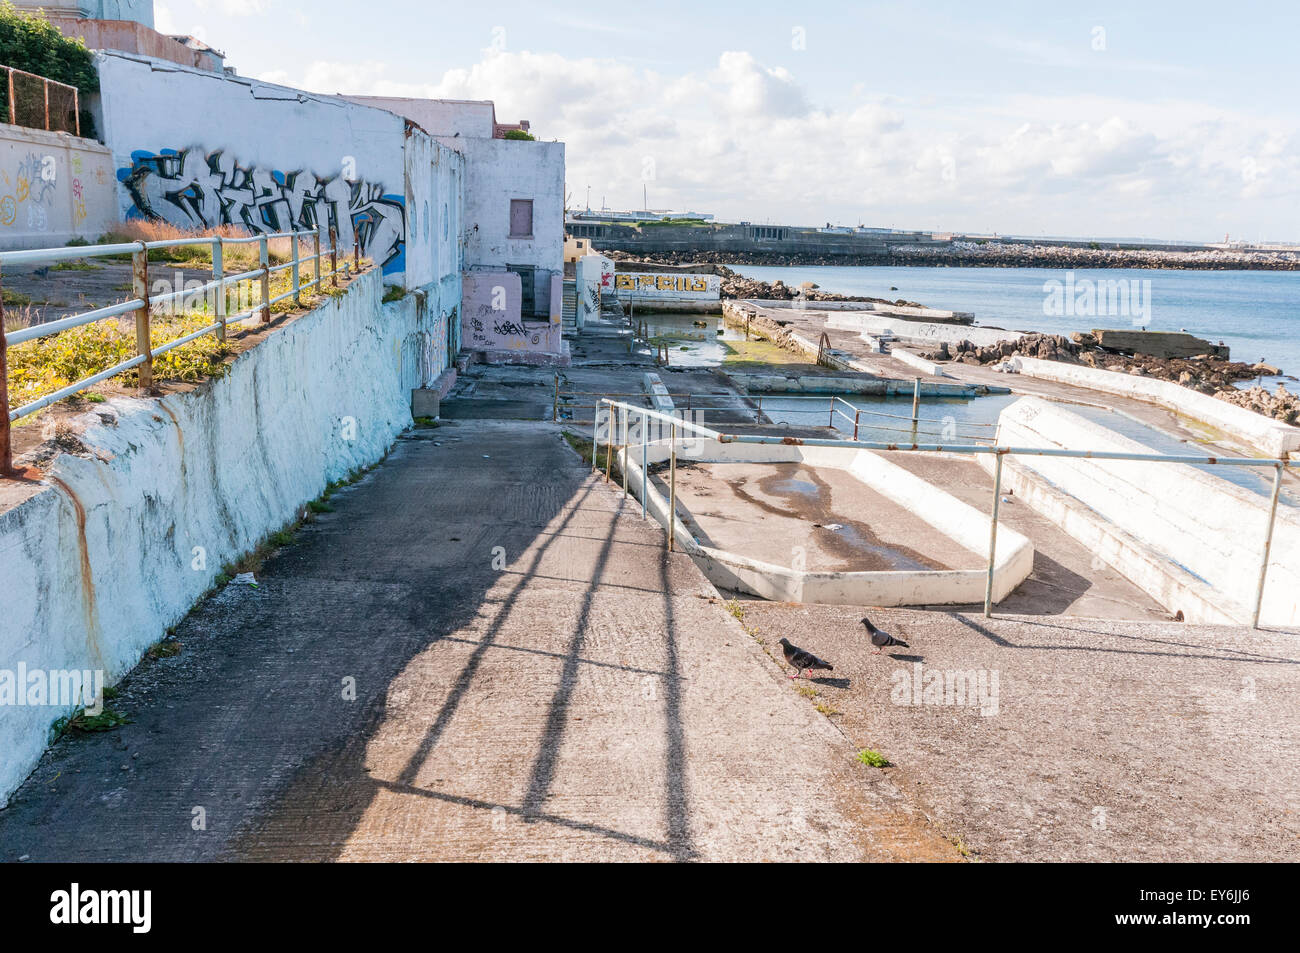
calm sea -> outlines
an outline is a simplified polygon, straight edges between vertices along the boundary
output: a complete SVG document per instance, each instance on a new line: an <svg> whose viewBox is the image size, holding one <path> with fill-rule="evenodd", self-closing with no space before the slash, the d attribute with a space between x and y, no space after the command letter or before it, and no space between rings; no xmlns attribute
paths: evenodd
<svg viewBox="0 0 1300 953"><path fill-rule="evenodd" d="M1145 314L1135 322L1152 330L1185 331L1230 346L1233 359L1251 362L1262 360L1300 377L1300 272L1212 271L1111 269L1073 271L1075 289L1082 280L1136 282ZM1068 272L1059 269L910 267L767 267L740 265L731 267L744 276L771 282L778 279L793 287L810 280L827 292L915 301L934 308L974 312L977 324L1013 329L1065 334L1095 328L1134 328L1134 316L1114 315L1085 316L1048 313L1053 303L1044 283L1058 281L1064 290Z"/></svg>

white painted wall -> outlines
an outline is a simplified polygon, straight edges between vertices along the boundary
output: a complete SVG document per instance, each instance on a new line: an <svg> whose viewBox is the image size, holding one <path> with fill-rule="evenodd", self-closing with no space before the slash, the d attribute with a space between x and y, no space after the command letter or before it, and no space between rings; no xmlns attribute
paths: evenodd
<svg viewBox="0 0 1300 953"><path fill-rule="evenodd" d="M240 223L247 218L265 231L264 213L277 218L285 228L310 204L339 229L343 245L351 247L354 221L368 221L366 253L384 266L389 281L403 282L406 256L405 200L406 196L405 121L397 115L340 99L128 54L96 53L101 85L98 122L118 171L121 215L140 214L139 200L172 223L206 229L229 217ZM195 191L194 201L170 201L167 196L190 187ZM209 158L219 155L217 173L209 168ZM142 200L127 185L133 183Z"/></svg>
<svg viewBox="0 0 1300 953"><path fill-rule="evenodd" d="M1016 456L1017 464L1037 473L1105 519L1213 587L1218 597L1218 611L1248 623L1253 607L1267 525L1270 498L1249 491L1203 470L1180 464ZM1007 407L1000 416L996 442L1004 446L1044 447L1139 453L1152 453L1148 447L1077 415L1063 406L1028 396ZM1266 624L1293 625L1300 623L1300 511L1283 505L1278 514L1261 618ZM1173 605L1170 611L1182 608L1190 621L1223 621L1218 618L1191 619L1189 606ZM1132 581L1157 595L1139 576Z"/></svg>
<svg viewBox="0 0 1300 953"><path fill-rule="evenodd" d="M439 100L417 98L349 95L344 97L352 102L390 111L416 122L429 134L438 137L493 138L495 131L495 111L493 101Z"/></svg>
<svg viewBox="0 0 1300 953"><path fill-rule="evenodd" d="M1209 424L1258 448L1270 457L1279 458L1300 450L1300 429L1169 381L1083 366L1030 358L1014 358L1013 365L1024 375L1151 402Z"/></svg>
<svg viewBox="0 0 1300 953"><path fill-rule="evenodd" d="M0 669L104 669L110 683L137 663L145 650L186 614L223 566L289 521L332 480L380 459L400 432L411 424L410 391L431 382L445 366L446 315L459 299L458 280L382 307L380 273L373 271L357 279L346 294L287 324L235 360L228 374L190 391L156 399L113 398L82 419L89 456L65 454L56 459L45 490L0 514L0 545L6 580L0 591ZM0 705L0 804L11 794L41 756L51 724L67 710ZM195 569L196 547L203 547L204 569Z"/></svg>
<svg viewBox="0 0 1300 953"><path fill-rule="evenodd" d="M0 124L0 249L57 247L76 237L94 241L117 223L116 187L111 152L96 141L57 133Z"/></svg>
<svg viewBox="0 0 1300 953"><path fill-rule="evenodd" d="M503 267L510 264L530 265L562 273L564 234L563 228L565 149L564 143L486 139L442 140L466 155L465 224L467 267ZM510 200L533 199L533 238L510 239Z"/></svg>

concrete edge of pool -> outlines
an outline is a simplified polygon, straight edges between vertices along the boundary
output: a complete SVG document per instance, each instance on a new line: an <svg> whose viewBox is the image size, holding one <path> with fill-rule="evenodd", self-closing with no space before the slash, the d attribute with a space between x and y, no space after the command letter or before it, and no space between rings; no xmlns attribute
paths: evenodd
<svg viewBox="0 0 1300 953"><path fill-rule="evenodd" d="M804 571L699 544L678 516L673 528L675 543L694 557L714 585L772 600L826 604L892 606L983 603L987 570ZM807 466L839 469L911 512L962 548L987 559L990 529L990 517L872 451L850 448L725 443L699 438L677 440L679 458L694 463L800 463ZM993 578L993 602L1001 601L1026 579L1033 570L1034 547L1028 538L1000 524ZM639 498L643 483L641 446L636 444L616 452L619 465L627 475L629 492ZM668 527L669 502L648 476L645 480L645 512L662 526ZM649 466L668 461L671 452L668 440L648 441L644 455Z"/></svg>

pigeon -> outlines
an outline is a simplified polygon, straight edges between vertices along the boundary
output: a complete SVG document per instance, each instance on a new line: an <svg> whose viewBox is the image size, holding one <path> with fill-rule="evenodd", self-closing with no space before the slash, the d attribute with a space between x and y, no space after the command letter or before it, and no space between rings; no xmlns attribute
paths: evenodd
<svg viewBox="0 0 1300 953"><path fill-rule="evenodd" d="M802 674L804 670L813 670L824 669L833 672L833 666L829 663L791 643L788 639L782 637L779 641L782 646L783 654L787 663L796 668L796 675L790 675L789 678L795 678Z"/></svg>
<svg viewBox="0 0 1300 953"><path fill-rule="evenodd" d="M906 648L910 647L908 643L876 628L868 618L863 618L860 623L865 626L871 637L872 643L876 648L875 654L880 654L884 647L897 646Z"/></svg>

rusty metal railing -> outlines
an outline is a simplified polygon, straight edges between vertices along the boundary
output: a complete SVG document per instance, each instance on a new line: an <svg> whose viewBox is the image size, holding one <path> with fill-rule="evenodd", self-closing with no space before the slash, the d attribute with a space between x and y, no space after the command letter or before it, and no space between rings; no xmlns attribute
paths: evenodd
<svg viewBox="0 0 1300 953"><path fill-rule="evenodd" d="M154 383L154 361L158 356L209 334L224 342L228 326L259 317L262 324L271 322L271 307L292 297L300 305L303 289L318 291L327 276L333 287L338 287L338 237L335 229L318 229L236 237L209 236L153 241L0 252L0 285L5 265L67 261L86 258L130 255L132 260L132 297L125 301L37 325L6 332L3 299L0 294L0 407L6 412L0 415L0 477L13 477L11 423L128 370L138 368L140 392L148 394ZM8 347L57 334L62 331L134 314L137 352L134 357L9 411L8 380ZM214 279L196 288L184 288L160 295L151 295L149 284L149 252L161 249L210 245ZM151 325L154 309L195 298L215 291L214 320L202 328L156 347L151 344ZM227 315L227 287L255 279L261 285L258 304L238 314ZM257 244L259 267L232 275L224 272L224 249L228 246ZM291 238L292 259L277 265L270 265L269 241ZM306 283L301 282L302 244L311 242L315 276ZM270 276L291 270L290 290L273 298L270 294ZM354 259L357 272L361 272L360 244L354 240ZM326 255L329 259L329 272L322 270Z"/></svg>
<svg viewBox="0 0 1300 953"><path fill-rule="evenodd" d="M77 87L9 66L1 66L7 73L8 123L31 128L42 128L48 131L65 131L81 136L79 91ZM19 101L15 76L39 82L42 88L36 104L32 108L40 118L39 122L26 117L19 109ZM51 108L51 87L61 92L65 98L70 93L72 100L72 123L52 123L52 117L57 118L60 114L58 104Z"/></svg>
<svg viewBox="0 0 1300 953"><path fill-rule="evenodd" d="M995 462L984 616L991 617L999 506L1002 494L1003 460L1008 456L1028 456L1201 465L1273 468L1274 474L1266 535L1262 544L1262 556L1253 607L1252 628L1258 628L1271 551L1284 467L1300 467L1300 461L1262 458L1232 458L1204 456L976 445L904 444L825 438L798 438L787 436L730 434L699 425L680 417L608 399L599 402L605 408L606 480L609 476L614 439L621 432L623 441L619 446L628 450L629 417L638 417L642 454L641 497L644 518L647 486L647 421L656 421L670 433L670 495L667 530L668 548L672 552L678 520L676 513L676 443L684 433L721 443L819 446L895 452L926 452L976 456L985 454L994 455ZM593 429L592 468L598 471L601 422L599 411ZM624 493L628 490L624 466Z"/></svg>

